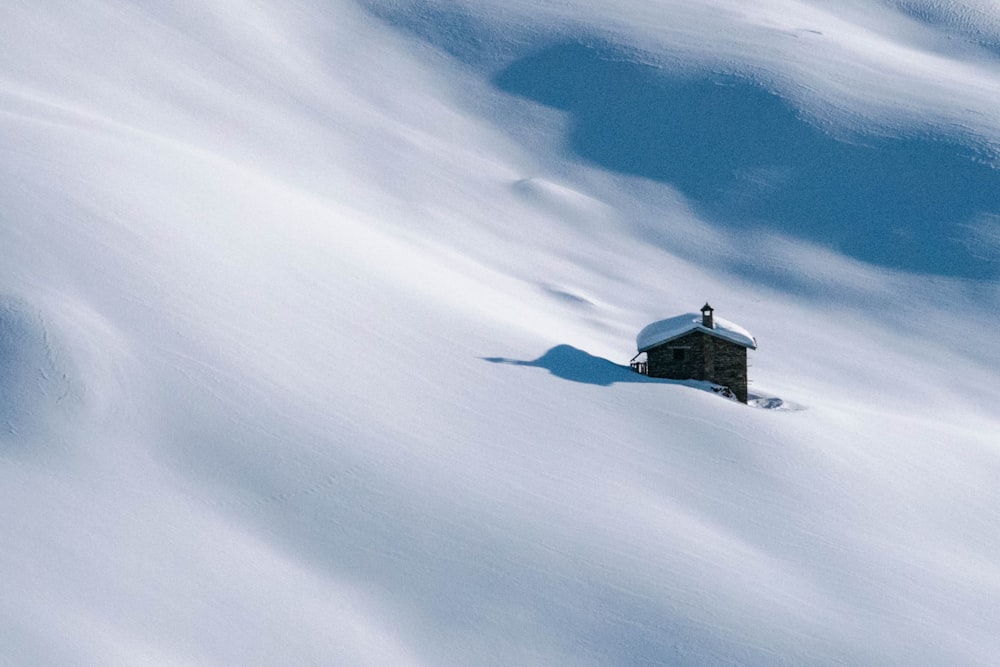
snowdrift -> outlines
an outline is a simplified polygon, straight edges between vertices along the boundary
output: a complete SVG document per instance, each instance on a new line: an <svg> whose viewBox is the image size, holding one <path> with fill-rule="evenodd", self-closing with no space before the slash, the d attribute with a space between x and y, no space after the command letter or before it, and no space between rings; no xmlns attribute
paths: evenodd
<svg viewBox="0 0 1000 667"><path fill-rule="evenodd" d="M0 662L28 665L241 664L457 665L990 664L1000 650L1000 524L996 320L1000 307L997 230L997 10L985 3L653 2L281 2L146 3L54 0L0 7L6 38L0 66L0 467L4 543L0 556ZM751 394L756 410L682 382L649 381L627 371L637 332L647 323L708 301L756 334L761 348L751 353Z"/></svg>

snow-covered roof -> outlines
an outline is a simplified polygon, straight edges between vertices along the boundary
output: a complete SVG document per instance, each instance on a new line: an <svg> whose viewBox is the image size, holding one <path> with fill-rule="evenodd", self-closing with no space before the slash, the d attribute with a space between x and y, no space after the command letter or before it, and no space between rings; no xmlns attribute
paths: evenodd
<svg viewBox="0 0 1000 667"><path fill-rule="evenodd" d="M643 352L651 348L679 337L693 331L702 331L706 333L755 350L757 346L755 338L743 327L717 316L713 317L714 328L710 329L702 325L702 313L686 313L650 324L641 330L637 337L637 347L639 352Z"/></svg>

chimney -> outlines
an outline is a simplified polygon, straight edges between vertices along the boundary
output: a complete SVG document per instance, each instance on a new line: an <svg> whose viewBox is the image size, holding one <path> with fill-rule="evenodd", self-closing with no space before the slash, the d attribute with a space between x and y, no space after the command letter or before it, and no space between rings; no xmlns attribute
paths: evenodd
<svg viewBox="0 0 1000 667"><path fill-rule="evenodd" d="M705 328L714 329L713 309L706 301L706 303L701 310L702 318L702 324Z"/></svg>

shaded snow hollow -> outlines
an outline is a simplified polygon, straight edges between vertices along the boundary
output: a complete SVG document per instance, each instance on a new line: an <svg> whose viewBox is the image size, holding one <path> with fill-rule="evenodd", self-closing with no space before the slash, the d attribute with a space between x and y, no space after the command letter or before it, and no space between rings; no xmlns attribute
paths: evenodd
<svg viewBox="0 0 1000 667"><path fill-rule="evenodd" d="M705 327L702 322L702 315L698 313L687 313L655 322L648 325L641 330L636 339L637 347L639 352L645 352L653 347L694 331L702 331L708 334L742 345L751 349L756 349L757 345L756 340L747 330L739 325L717 316L713 317L714 328Z"/></svg>

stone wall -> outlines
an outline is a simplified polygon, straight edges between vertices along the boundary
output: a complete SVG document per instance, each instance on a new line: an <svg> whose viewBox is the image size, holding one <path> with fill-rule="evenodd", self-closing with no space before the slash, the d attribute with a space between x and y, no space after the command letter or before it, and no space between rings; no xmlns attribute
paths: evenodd
<svg viewBox="0 0 1000 667"><path fill-rule="evenodd" d="M729 387L741 402L746 403L748 398L747 349L742 346L699 331L694 331L647 351L647 372L650 377L703 380ZM675 359L675 350L683 350L683 359Z"/></svg>

